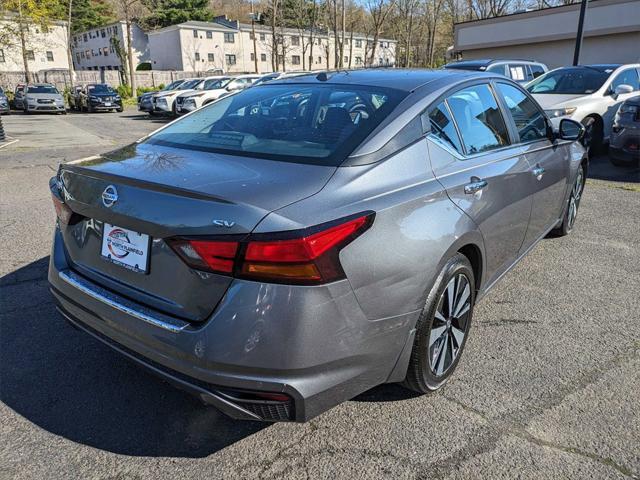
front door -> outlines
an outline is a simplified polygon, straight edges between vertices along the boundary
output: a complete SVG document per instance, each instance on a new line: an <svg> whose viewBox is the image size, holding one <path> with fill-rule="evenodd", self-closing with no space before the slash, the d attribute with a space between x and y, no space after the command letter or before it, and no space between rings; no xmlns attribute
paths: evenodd
<svg viewBox="0 0 640 480"><path fill-rule="evenodd" d="M566 146L556 144L550 139L548 122L542 111L535 102L525 91L510 84L496 81L496 90L507 110L507 120L511 123L529 165L528 190L533 192L533 201L529 224L521 252L527 249L557 223L561 214L567 185L567 177L569 169L569 160Z"/></svg>
<svg viewBox="0 0 640 480"><path fill-rule="evenodd" d="M604 128L603 133L605 139L610 136L614 118L620 105L626 100L638 95L640 88L640 80L638 70L634 68L629 68L617 74L611 83L605 97L606 109L603 115L603 124ZM619 95L615 95L615 88L621 85L628 85L633 88L633 92Z"/></svg>
<svg viewBox="0 0 640 480"><path fill-rule="evenodd" d="M507 127L491 87L484 83L466 87L452 94L428 113L432 133L429 144L430 157L435 176L446 190L449 197L457 206L473 219L483 236L485 245L485 274L489 285L516 260L524 239L528 224L532 203L529 165L521 147L512 145Z"/></svg>

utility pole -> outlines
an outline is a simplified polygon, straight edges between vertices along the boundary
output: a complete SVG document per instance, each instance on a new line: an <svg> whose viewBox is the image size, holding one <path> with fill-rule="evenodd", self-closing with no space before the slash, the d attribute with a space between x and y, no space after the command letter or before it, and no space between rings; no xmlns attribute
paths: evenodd
<svg viewBox="0 0 640 480"><path fill-rule="evenodd" d="M256 39L255 25L256 15L254 12L254 5L252 0L251 3L251 15L250 13L251 20L252 36L253 42L254 62L255 74L259 73L257 52Z"/></svg>
<svg viewBox="0 0 640 480"><path fill-rule="evenodd" d="M575 66L579 64L580 51L581 49L583 38L583 32L584 22L586 14L587 4L588 0L581 0L581 4L579 16L578 26L574 52L573 65Z"/></svg>

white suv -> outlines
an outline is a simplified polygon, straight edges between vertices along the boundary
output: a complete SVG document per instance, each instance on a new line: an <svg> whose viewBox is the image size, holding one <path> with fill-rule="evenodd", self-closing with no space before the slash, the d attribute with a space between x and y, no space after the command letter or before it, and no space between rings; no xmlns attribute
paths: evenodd
<svg viewBox="0 0 640 480"><path fill-rule="evenodd" d="M194 91L183 93L178 97L177 102L176 110L178 114L185 114L233 92L250 87L257 80L262 77L258 75L240 75L233 77L226 76L212 77L207 80L199 90L195 92Z"/></svg>
<svg viewBox="0 0 640 480"><path fill-rule="evenodd" d="M175 102L176 97L181 94L187 92L192 92L201 87L206 79L204 78L190 78L192 79L187 79L174 90L164 91L160 91L152 96L153 111L159 113L176 113Z"/></svg>
<svg viewBox="0 0 640 480"><path fill-rule="evenodd" d="M568 118L581 122L587 129L585 140L591 153L597 152L604 142L608 142L615 115L621 103L640 92L640 64L610 64L605 65L588 65L558 68L543 75L529 83L526 88L543 108L554 125L558 125L561 119Z"/></svg>

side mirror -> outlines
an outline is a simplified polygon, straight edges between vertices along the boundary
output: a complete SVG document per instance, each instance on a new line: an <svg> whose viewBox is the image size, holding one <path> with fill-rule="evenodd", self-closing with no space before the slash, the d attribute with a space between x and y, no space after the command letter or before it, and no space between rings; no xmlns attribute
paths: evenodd
<svg viewBox="0 0 640 480"><path fill-rule="evenodd" d="M230 85L226 87L226 90L230 92L233 91L239 90L241 88L239 84L238 86L237 84L235 85Z"/></svg>
<svg viewBox="0 0 640 480"><path fill-rule="evenodd" d="M632 86L631 86L627 84L622 84L615 87L615 88L612 94L613 98L617 99L619 95L631 93L634 91Z"/></svg>
<svg viewBox="0 0 640 480"><path fill-rule="evenodd" d="M558 134L558 138L563 140L576 141L580 141L584 137L585 131L585 127L580 123L576 121L569 119L562 119L559 125Z"/></svg>

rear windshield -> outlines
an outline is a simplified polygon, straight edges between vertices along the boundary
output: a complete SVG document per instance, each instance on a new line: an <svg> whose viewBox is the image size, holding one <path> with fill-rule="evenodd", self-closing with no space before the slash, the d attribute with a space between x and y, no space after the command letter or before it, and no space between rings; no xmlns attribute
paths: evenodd
<svg viewBox="0 0 640 480"><path fill-rule="evenodd" d="M552 71L540 76L527 85L527 90L533 94L571 94L582 95L594 93L601 87L610 75L611 71L602 71L591 68L566 68Z"/></svg>
<svg viewBox="0 0 640 480"><path fill-rule="evenodd" d="M375 88L347 85L265 84L224 98L177 121L149 138L147 143L197 150L303 163L338 166L398 104L407 93L387 88Z"/></svg>
<svg viewBox="0 0 640 480"><path fill-rule="evenodd" d="M45 94L57 94L59 93L57 89L52 86L48 86L44 85L46 86L29 86L27 90L27 93Z"/></svg>
<svg viewBox="0 0 640 480"><path fill-rule="evenodd" d="M115 93L115 92L112 88L107 85L103 84L100 84L96 85L91 85L87 87L89 92L92 93L96 94L105 93Z"/></svg>

